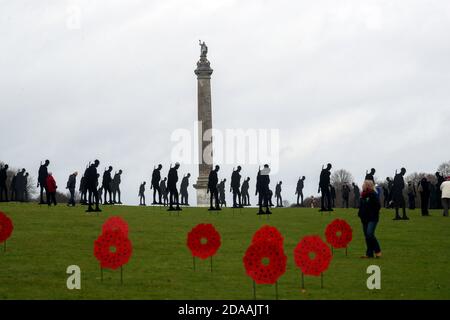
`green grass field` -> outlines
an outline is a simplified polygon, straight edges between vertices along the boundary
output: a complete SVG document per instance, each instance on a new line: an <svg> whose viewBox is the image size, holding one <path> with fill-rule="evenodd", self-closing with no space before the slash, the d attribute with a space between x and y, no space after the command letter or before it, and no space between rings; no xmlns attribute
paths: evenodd
<svg viewBox="0 0 450 320"><path fill-rule="evenodd" d="M13 219L15 231L7 243L7 252L0 246L0 299L253 299L252 281L246 274L241 260L254 232L265 223L275 226L280 230L285 238L285 252L288 257L287 272L279 279L279 299L450 299L450 220L437 211L431 211L431 217L420 217L420 210L410 211L410 221L392 221L393 213L389 210L383 210L377 233L383 252L383 258L367 260L358 258L364 253L365 246L359 221L354 209L337 209L335 213L322 215L315 209L286 208L273 210L274 214L269 219L257 217L255 209L244 209L241 213L226 209L219 213L209 213L205 208L187 208L179 215L154 207L105 206L99 216L85 214L82 206L71 208L61 205L49 208L35 204L1 204L0 209ZM293 249L303 235L318 234L323 238L326 225L336 217L345 218L354 229L354 237L347 258L343 250L336 251L329 269L324 275L324 288L320 289L320 277L305 277L306 292L300 291L300 271L296 268L293 257ZM130 262L124 268L124 284L120 286L120 271L105 270L103 283L101 282L99 265L93 254L93 243L100 233L103 222L111 215L120 215L129 223L133 252ZM193 272L191 255L186 246L186 238L188 231L197 224L202 222L212 223L222 235L222 246L213 260L214 270L210 272L209 260L197 260L197 269ZM382 290L368 290L366 286L366 267L372 264L381 266ZM81 268L82 290L68 290L66 286L66 268L70 265L77 265ZM275 299L275 286L257 285L257 299Z"/></svg>

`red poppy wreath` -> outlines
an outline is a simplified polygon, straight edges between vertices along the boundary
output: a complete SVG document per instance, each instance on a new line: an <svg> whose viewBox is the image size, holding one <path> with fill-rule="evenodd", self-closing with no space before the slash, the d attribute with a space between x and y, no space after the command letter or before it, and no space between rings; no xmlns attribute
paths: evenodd
<svg viewBox="0 0 450 320"><path fill-rule="evenodd" d="M303 274L307 275L316 276L320 276L320 274L327 270L331 261L332 256L330 248L322 240L319 236L305 236L298 244L294 250L294 257L296 265L300 268Z"/></svg>
<svg viewBox="0 0 450 320"><path fill-rule="evenodd" d="M326 240L332 247L337 248L346 248L352 240L352 229L350 225L344 220L336 219L330 223L327 227L325 232Z"/></svg>
<svg viewBox="0 0 450 320"><path fill-rule="evenodd" d="M6 215L2 212L0 212L0 243L1 243L7 240L11 235L13 231L14 227L11 219Z"/></svg>
<svg viewBox="0 0 450 320"><path fill-rule="evenodd" d="M94 254L97 259L101 264L101 268L116 269L122 266L128 262L131 256L132 252L132 246L131 242L121 231L117 230L107 231L102 233L94 243Z"/></svg>
<svg viewBox="0 0 450 320"><path fill-rule="evenodd" d="M280 246L281 246L282 248L284 239L280 232L279 233L278 229L272 226L270 226L266 225L262 227L257 231L256 231L252 239L252 243L264 240L272 241L276 243Z"/></svg>
<svg viewBox="0 0 450 320"><path fill-rule="evenodd" d="M257 284L273 284L277 282L278 278L284 274L286 270L286 266L287 258L281 246L279 246L276 242L264 240L253 243L249 246L244 256L243 261L246 272Z"/></svg>
<svg viewBox="0 0 450 320"><path fill-rule="evenodd" d="M102 227L102 232L118 230L122 232L125 236L126 238L128 235L128 226L127 222L122 219L121 217L117 216L112 216L106 220Z"/></svg>
<svg viewBox="0 0 450 320"><path fill-rule="evenodd" d="M188 234L187 241L187 245L191 252L193 256L198 258L205 259L212 256L217 252L221 245L221 237L219 233L212 224L199 224L191 230Z"/></svg>

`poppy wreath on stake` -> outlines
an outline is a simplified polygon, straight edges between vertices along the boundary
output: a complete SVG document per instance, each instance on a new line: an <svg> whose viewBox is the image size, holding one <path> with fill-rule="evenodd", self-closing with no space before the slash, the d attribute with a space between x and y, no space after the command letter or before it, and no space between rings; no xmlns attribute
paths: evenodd
<svg viewBox="0 0 450 320"><path fill-rule="evenodd" d="M221 236L212 224L199 224L191 230L188 234L187 241L187 245L191 252L193 257L197 257L202 259L206 259L213 256L217 252L221 245Z"/></svg>
<svg viewBox="0 0 450 320"><path fill-rule="evenodd" d="M131 256L132 252L132 245L130 240L119 230L111 230L102 233L94 243L94 254L98 261L100 262L101 268L106 268L114 270L122 266L128 262Z"/></svg>
<svg viewBox="0 0 450 320"><path fill-rule="evenodd" d="M320 276L323 272L327 270L331 261L332 257L331 251L327 244L318 236L305 236L297 245L294 251L294 257L296 265L300 268L303 274L307 275L316 276ZM310 257L312 253L315 257Z"/></svg>
<svg viewBox="0 0 450 320"><path fill-rule="evenodd" d="M276 243L280 246L281 246L282 248L284 239L280 232L279 232L277 228L270 226L266 225L262 227L257 231L256 231L252 239L252 243L253 243L265 240L272 241Z"/></svg>
<svg viewBox="0 0 450 320"><path fill-rule="evenodd" d="M102 227L102 232L118 230L122 232L127 238L128 236L128 226L127 222L122 219L121 217L117 216L112 216L106 220Z"/></svg>
<svg viewBox="0 0 450 320"><path fill-rule="evenodd" d="M282 246L278 245L276 242L267 240L262 240L257 242L254 242L250 245L245 253L243 260L247 275L251 277L257 284L273 284L277 282L278 278L284 274L286 270L287 257L284 253ZM267 259L267 264L264 263L263 259Z"/></svg>
<svg viewBox="0 0 450 320"><path fill-rule="evenodd" d="M6 215L2 212L0 212L0 243L1 243L7 240L11 235L13 231L14 227L11 219Z"/></svg>
<svg viewBox="0 0 450 320"><path fill-rule="evenodd" d="M347 248L348 244L352 241L352 229L350 225L344 220L336 219L330 223L326 228L325 234L327 242L334 248Z"/></svg>

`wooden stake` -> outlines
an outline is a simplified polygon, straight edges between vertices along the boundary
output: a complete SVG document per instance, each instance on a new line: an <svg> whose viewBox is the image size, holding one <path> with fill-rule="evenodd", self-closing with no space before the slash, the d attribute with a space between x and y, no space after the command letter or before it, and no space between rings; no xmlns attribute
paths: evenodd
<svg viewBox="0 0 450 320"><path fill-rule="evenodd" d="M123 285L123 268L121 265L121 285Z"/></svg>
<svg viewBox="0 0 450 320"><path fill-rule="evenodd" d="M276 282L275 285L276 296L276 300L278 300L278 282Z"/></svg>
<svg viewBox="0 0 450 320"><path fill-rule="evenodd" d="M194 272L196 270L195 261L195 256L193 256L193 266Z"/></svg>
<svg viewBox="0 0 450 320"><path fill-rule="evenodd" d="M304 275L302 271L301 276L301 288L304 289L305 289L304 282Z"/></svg>
<svg viewBox="0 0 450 320"><path fill-rule="evenodd" d="M345 251L346 256L348 256L348 246L347 248L346 246Z"/></svg>
<svg viewBox="0 0 450 320"><path fill-rule="evenodd" d="M103 270L101 266L100 265L101 277L101 282L103 282Z"/></svg>
<svg viewBox="0 0 450 320"><path fill-rule="evenodd" d="M254 280L253 281L253 299L256 300L256 284Z"/></svg>
<svg viewBox="0 0 450 320"><path fill-rule="evenodd" d="M321 273L321 289L323 289L323 273Z"/></svg>
<svg viewBox="0 0 450 320"><path fill-rule="evenodd" d="M213 271L213 264L212 255L210 258L210 269L212 273Z"/></svg>
<svg viewBox="0 0 450 320"><path fill-rule="evenodd" d="M7 248L6 239L4 242L4 252L6 252L6 246Z"/></svg>

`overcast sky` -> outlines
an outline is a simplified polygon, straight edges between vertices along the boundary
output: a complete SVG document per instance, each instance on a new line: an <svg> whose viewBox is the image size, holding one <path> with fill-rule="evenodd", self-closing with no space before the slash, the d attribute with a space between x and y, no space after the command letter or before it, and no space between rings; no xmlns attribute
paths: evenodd
<svg viewBox="0 0 450 320"><path fill-rule="evenodd" d="M83 171L87 163L97 158L101 161L100 170L109 165L124 170L122 181L123 201L136 205L139 182L150 179L153 166L161 162L166 175L174 143L170 139L172 132L181 127L192 131L197 117L197 86L194 72L200 51L198 39L205 40L209 48L208 58L214 71L212 78L213 126L220 129L280 129L280 170L272 178L272 189L276 180L284 180L284 198L293 203L296 180L301 174L306 176L306 195L316 194L321 165L331 161L335 169L346 168L360 184L366 169L375 167L379 178L394 174L395 169L405 166L409 172L418 171L434 172L441 162L449 160L450 112L450 2L446 0L362 1L211 0L117 1L108 0L62 1L12 1L0 0L0 159L14 167L25 167L36 177L40 160L51 159L50 168L62 190L71 171ZM250 192L253 196L257 166L244 166L242 174L252 179ZM192 185L198 173L196 164L182 164L179 175L192 172ZM226 165L219 175L229 181L232 165Z"/></svg>

